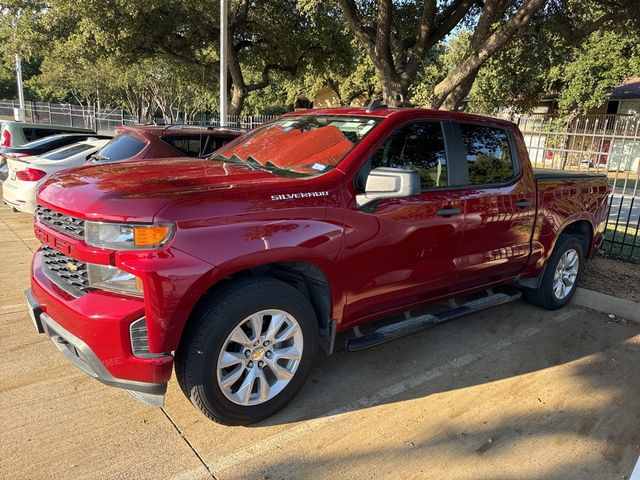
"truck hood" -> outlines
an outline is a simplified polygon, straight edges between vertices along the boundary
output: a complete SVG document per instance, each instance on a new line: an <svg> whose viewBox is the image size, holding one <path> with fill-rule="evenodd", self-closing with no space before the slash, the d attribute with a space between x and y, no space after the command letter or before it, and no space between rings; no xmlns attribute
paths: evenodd
<svg viewBox="0 0 640 480"><path fill-rule="evenodd" d="M86 219L96 219L116 221L133 221L150 222L162 207L178 199L185 200L216 192L228 195L258 185L295 183L301 180L275 176L271 173L246 166L192 158L148 160L82 167L54 175L38 190L38 202L67 214Z"/></svg>

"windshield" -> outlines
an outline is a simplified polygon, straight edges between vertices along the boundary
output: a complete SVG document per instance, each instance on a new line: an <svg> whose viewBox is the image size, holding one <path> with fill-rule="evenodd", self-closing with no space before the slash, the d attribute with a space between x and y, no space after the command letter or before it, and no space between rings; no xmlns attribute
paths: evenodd
<svg viewBox="0 0 640 480"><path fill-rule="evenodd" d="M211 160L245 164L250 167L268 170L277 175L288 176L304 176L322 174L337 166L350 150L362 140L381 120L377 118L365 117L307 115L295 117L285 117L246 135L241 140L219 150L210 157Z"/></svg>

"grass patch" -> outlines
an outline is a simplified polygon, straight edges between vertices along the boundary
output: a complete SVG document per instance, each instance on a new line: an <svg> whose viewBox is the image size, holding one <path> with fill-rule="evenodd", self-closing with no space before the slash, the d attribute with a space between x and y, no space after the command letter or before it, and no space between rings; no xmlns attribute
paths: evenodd
<svg viewBox="0 0 640 480"><path fill-rule="evenodd" d="M606 226L604 243L602 249L611 256L634 261L640 261L640 239L637 238L639 231L637 227L627 226L623 224L617 226L615 224Z"/></svg>

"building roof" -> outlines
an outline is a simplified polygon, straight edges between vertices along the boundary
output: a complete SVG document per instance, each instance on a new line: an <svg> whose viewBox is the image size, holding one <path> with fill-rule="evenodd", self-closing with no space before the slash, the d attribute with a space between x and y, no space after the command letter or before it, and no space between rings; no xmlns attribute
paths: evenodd
<svg viewBox="0 0 640 480"><path fill-rule="evenodd" d="M640 77L630 77L625 80L621 85L613 89L611 94L610 99L614 100L633 99L640 99Z"/></svg>

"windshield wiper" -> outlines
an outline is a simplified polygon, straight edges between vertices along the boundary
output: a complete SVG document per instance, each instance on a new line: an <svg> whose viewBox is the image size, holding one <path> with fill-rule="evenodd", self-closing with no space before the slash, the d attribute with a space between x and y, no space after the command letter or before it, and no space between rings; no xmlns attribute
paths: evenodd
<svg viewBox="0 0 640 480"><path fill-rule="evenodd" d="M90 157L92 161L109 161L112 160L108 157L96 154L95 154Z"/></svg>
<svg viewBox="0 0 640 480"><path fill-rule="evenodd" d="M219 161L225 163L237 165L245 165L252 167L251 165L248 165L248 163L235 154L230 157L226 157L222 155L218 154L214 154L214 155L207 158L209 160Z"/></svg>
<svg viewBox="0 0 640 480"><path fill-rule="evenodd" d="M291 171L289 168L282 168L269 161L264 165L259 162L250 156L245 160L243 160L235 154L228 158L219 154L215 154L207 158L210 160L218 161L235 165L240 165L245 166L253 170L265 171L280 176L293 178L309 176L308 174Z"/></svg>
<svg viewBox="0 0 640 480"><path fill-rule="evenodd" d="M242 160L240 157L235 154L228 158L223 156L224 155L216 154L208 158L211 160L218 161L231 164L245 166L253 170L257 170L272 171L268 168L261 164L251 157L247 158L246 160Z"/></svg>

